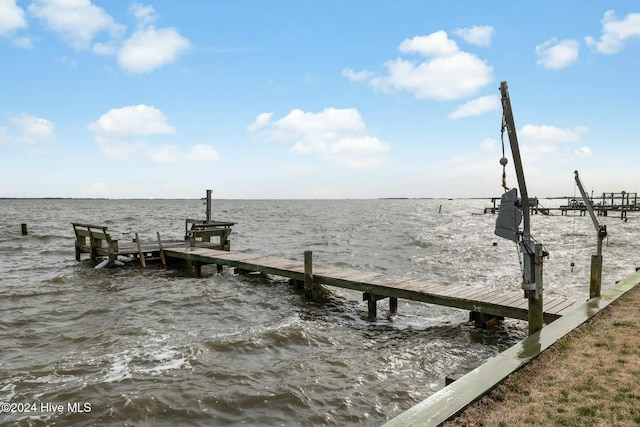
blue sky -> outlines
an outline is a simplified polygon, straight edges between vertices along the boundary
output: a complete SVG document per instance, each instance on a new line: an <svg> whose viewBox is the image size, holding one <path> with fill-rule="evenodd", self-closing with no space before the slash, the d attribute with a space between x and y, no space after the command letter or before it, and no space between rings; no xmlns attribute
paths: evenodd
<svg viewBox="0 0 640 427"><path fill-rule="evenodd" d="M0 197L200 198L210 188L215 198L493 197L502 194L499 82L508 81L529 194L542 197L574 195L573 170L578 170L588 192L640 191L640 3L625 1L485 1L232 1L0 0ZM517 186L507 137L507 186Z"/></svg>

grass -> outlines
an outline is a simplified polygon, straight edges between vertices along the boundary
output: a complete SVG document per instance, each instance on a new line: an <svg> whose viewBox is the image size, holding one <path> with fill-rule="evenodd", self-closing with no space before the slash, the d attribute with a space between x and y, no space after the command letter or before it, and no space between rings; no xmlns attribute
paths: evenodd
<svg viewBox="0 0 640 427"><path fill-rule="evenodd" d="M563 426L640 426L640 286L637 286L579 328L560 340L537 358L497 386L494 390L444 425L448 427L474 427Z"/></svg>

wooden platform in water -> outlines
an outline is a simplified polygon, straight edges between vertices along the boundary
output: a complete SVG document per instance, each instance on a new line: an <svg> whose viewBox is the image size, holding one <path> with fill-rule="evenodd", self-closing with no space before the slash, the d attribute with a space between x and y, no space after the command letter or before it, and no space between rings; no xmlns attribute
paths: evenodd
<svg viewBox="0 0 640 427"><path fill-rule="evenodd" d="M312 265L312 283L327 285L360 291L369 302L375 309L376 300L390 297L392 306L398 298L458 308L493 316L528 320L528 300L524 298L522 291L508 291L487 289L469 285L452 285L425 279L411 278L337 267ZM166 257L183 259L194 263L199 270L201 265L208 264L224 265L246 271L257 272L289 278L300 282L304 282L305 270L304 262L300 261L266 257L260 255L194 247L165 248ZM558 296L550 296L544 295L544 322L549 323L563 315L579 304L576 300Z"/></svg>

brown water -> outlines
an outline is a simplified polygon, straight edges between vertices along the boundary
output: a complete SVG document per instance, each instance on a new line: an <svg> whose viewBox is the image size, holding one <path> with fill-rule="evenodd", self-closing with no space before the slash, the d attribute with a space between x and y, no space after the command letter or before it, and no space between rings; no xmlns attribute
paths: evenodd
<svg viewBox="0 0 640 427"><path fill-rule="evenodd" d="M474 330L465 311L400 300L398 314L390 316L381 301L378 321L366 320L367 310L360 293L332 288L328 301L310 304L283 279L216 275L214 267L204 268L205 278L195 278L190 268L132 267L96 270L90 261L75 262L71 221L107 224L115 237L128 240L132 231L152 240L158 230L166 240L182 238L185 218L204 217L201 201L169 200L0 200L0 402L10 404L0 416L0 425L123 425L140 426L307 425L379 425L443 387L446 374L471 369L526 336L526 324L512 320L491 331ZM488 202L477 200L244 201L214 201L214 218L239 222L231 236L232 250L301 260L304 250L313 250L315 262L483 287L519 289L521 275L514 243L493 236L495 215L477 215ZM588 293L589 257L595 250L595 230L587 217L533 216L533 233L552 254L545 264L545 291L585 299ZM604 289L631 272L638 262L638 222L632 213L628 222L603 217L611 236L604 250ZM20 223L28 223L29 236L20 236Z"/></svg>

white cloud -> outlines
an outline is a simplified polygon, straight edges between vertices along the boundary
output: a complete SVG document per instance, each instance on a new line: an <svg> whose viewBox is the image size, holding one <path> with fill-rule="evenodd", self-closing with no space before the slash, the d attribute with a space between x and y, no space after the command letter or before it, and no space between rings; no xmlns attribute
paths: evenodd
<svg viewBox="0 0 640 427"><path fill-rule="evenodd" d="M133 4L130 8L131 13L133 14L138 21L139 27L146 27L152 24L155 20L155 12L154 8L150 5Z"/></svg>
<svg viewBox="0 0 640 427"><path fill-rule="evenodd" d="M39 19L50 29L59 35L75 50L89 50L100 55L117 55L117 60L122 69L134 73L147 73L175 62L177 58L191 47L191 43L174 28L156 28L152 25L156 19L154 8L150 5L134 4L128 9L137 21L137 28L128 38L124 38L126 27L118 23L103 9L95 5L89 0L35 0L28 7L29 13ZM22 40L22 45L27 44Z"/></svg>
<svg viewBox="0 0 640 427"><path fill-rule="evenodd" d="M469 43L480 46L485 47L489 47L491 44L491 39L494 33L494 28L490 26L471 26L473 27L457 29L454 32L454 33Z"/></svg>
<svg viewBox="0 0 640 427"><path fill-rule="evenodd" d="M588 130L582 126L566 129L544 125L527 125L518 131L520 141L519 145L530 195L540 195L557 196L562 194L563 179L567 184L570 189L571 173L579 161L593 156L591 149L583 145L581 141ZM434 164L428 178L432 182L446 182L460 188L470 188L470 182L476 188L494 189L496 194L500 194L502 169L499 160L502 156L501 143L497 139L488 138L481 141L479 145L457 153L450 159ZM508 140L505 134L505 146L508 163L506 170L506 184L510 187L517 185L517 179L514 172L513 160ZM469 193L463 190L462 194L466 197ZM545 183L542 193L540 183Z"/></svg>
<svg viewBox="0 0 640 427"><path fill-rule="evenodd" d="M591 148L584 146L582 147L581 147L577 150L575 150L575 155L578 157L587 158L591 158L593 157L593 153L591 149Z"/></svg>
<svg viewBox="0 0 640 427"><path fill-rule="evenodd" d="M374 87L386 92L394 90L406 90L412 93L419 99L454 100L472 96L491 81L492 75L492 68L475 56L464 51L448 57L440 57L417 64L415 62L398 59L385 63L388 70L388 76L380 78L372 78L371 83Z"/></svg>
<svg viewBox="0 0 640 427"><path fill-rule="evenodd" d="M481 142L480 146L482 151L489 152L493 152L497 150L498 144L497 140L491 138L487 138L482 141Z"/></svg>
<svg viewBox="0 0 640 427"><path fill-rule="evenodd" d="M480 142L479 146L458 154L450 159L434 164L428 180L435 183L446 182L450 184L455 183L457 187L469 189L471 185L476 188L495 188L497 193L500 189L501 175L502 170L499 164L499 160L501 153L498 142L493 139L486 139Z"/></svg>
<svg viewBox="0 0 640 427"><path fill-rule="evenodd" d="M268 125L272 117L273 113L261 113L256 119L254 122L247 126L247 130L250 132L254 132Z"/></svg>
<svg viewBox="0 0 640 427"><path fill-rule="evenodd" d="M640 38L640 13L631 13L627 15L621 20L617 20L614 10L605 11L602 21L602 34L599 41L590 36L584 38L587 45L604 54L612 54L620 52L624 48L624 44L627 39L636 38Z"/></svg>
<svg viewBox="0 0 640 427"><path fill-rule="evenodd" d="M325 108L321 113L308 113L298 109L293 110L286 116L274 122L270 122L270 113L262 113L253 124L248 126L248 130L256 132L258 137L267 141L272 141L293 144L288 152L295 154L310 155L332 161L349 168L368 168L380 166L387 161L387 153L390 148L388 144L371 135L358 111L354 109ZM265 114L269 114L269 120L265 120ZM259 122L262 126L253 126Z"/></svg>
<svg viewBox="0 0 640 427"><path fill-rule="evenodd" d="M199 144L184 152L174 145L169 145L153 148L146 146L142 151L146 153L151 159L159 163L172 164L187 162L201 162L214 161L219 159L219 155L213 146L206 144Z"/></svg>
<svg viewBox="0 0 640 427"><path fill-rule="evenodd" d="M212 145L206 144L199 144L189 149L185 155L185 159L192 162L199 161L207 161L218 160L220 157L218 153Z"/></svg>
<svg viewBox="0 0 640 427"><path fill-rule="evenodd" d="M541 44L537 45L535 50L538 56L537 64L549 69L559 69L564 68L572 64L578 59L579 49L580 46L578 41L570 39L559 41L555 37Z"/></svg>
<svg viewBox="0 0 640 427"><path fill-rule="evenodd" d="M136 73L146 73L162 67L170 63L174 63L179 55L187 51L191 46L190 41L182 36L173 28L166 28L156 29L150 26L149 28L137 31L126 41L118 53L118 62L125 70Z"/></svg>
<svg viewBox="0 0 640 427"><path fill-rule="evenodd" d="M208 161L217 160L219 155L213 146L206 144L199 144L185 150L175 145L162 145L150 142L150 138L176 133L176 128L168 123L166 117L162 111L152 106L138 105L112 109L104 114L95 122L88 124L88 129L94 133L96 145L103 154L111 159L126 160L138 154L144 155L156 162L163 163L170 163Z"/></svg>
<svg viewBox="0 0 640 427"><path fill-rule="evenodd" d="M416 36L412 39L406 39L399 45L399 50L404 53L417 53L424 56L448 56L458 53L459 49L455 41L449 39L447 33L441 30L426 36Z"/></svg>
<svg viewBox="0 0 640 427"><path fill-rule="evenodd" d="M342 75L346 77L350 80L356 82L360 82L365 81L372 77L373 73L369 71L363 70L364 71L355 72L354 70L346 68L348 69L342 69Z"/></svg>
<svg viewBox="0 0 640 427"><path fill-rule="evenodd" d="M576 126L572 129L566 128L559 128L554 126L544 125L537 125L527 124L522 127L518 134L521 139L526 142L542 142L553 143L576 142L580 140L582 136L588 132L588 128L581 126Z"/></svg>
<svg viewBox="0 0 640 427"><path fill-rule="evenodd" d="M56 138L54 124L48 120L33 115L25 114L10 115L6 122L6 127L0 127L0 142L5 142L32 145L55 142Z"/></svg>
<svg viewBox="0 0 640 427"><path fill-rule="evenodd" d="M446 32L439 31L426 36L417 36L412 39L406 39L400 44L399 49L402 53L415 53L428 58L420 61L399 58L388 61L384 64L387 70L386 76L373 77L368 80L372 87L387 93L399 90L406 90L419 99L452 100L459 99L475 95L479 90L491 82L493 77L493 69L487 63L471 53L461 51L454 40L449 39ZM354 77L364 80L365 75L347 73L345 75L355 81Z"/></svg>
<svg viewBox="0 0 640 427"><path fill-rule="evenodd" d="M90 0L34 0L28 8L29 13L44 22L46 26L58 34L76 50L85 50L89 49L93 40L99 33L106 32L113 38L118 38L124 30L124 26L117 24L111 16L103 9L92 4Z"/></svg>
<svg viewBox="0 0 640 427"><path fill-rule="evenodd" d="M27 24L24 17L24 10L16 5L16 0L0 0L0 35L8 35L17 30L26 28Z"/></svg>
<svg viewBox="0 0 640 427"><path fill-rule="evenodd" d="M448 115L448 119L454 120L470 116L476 116L481 115L487 112L499 109L501 106L500 98L496 95L489 95L474 99L458 107L458 108Z"/></svg>
<svg viewBox="0 0 640 427"><path fill-rule="evenodd" d="M140 104L136 106L129 106L113 109L104 114L95 122L89 125L89 129L97 134L115 136L142 136L147 135L170 134L175 133L176 129L167 123L167 119L162 111L154 107Z"/></svg>
<svg viewBox="0 0 640 427"><path fill-rule="evenodd" d="M555 163L567 158L576 157L585 157L591 150L587 147L581 147L576 150L571 150L571 145L582 141L583 136L589 132L589 129L583 126L576 126L572 128L563 128L547 125L540 125L526 124L518 132L523 157L534 163L538 162L542 163L547 162Z"/></svg>

